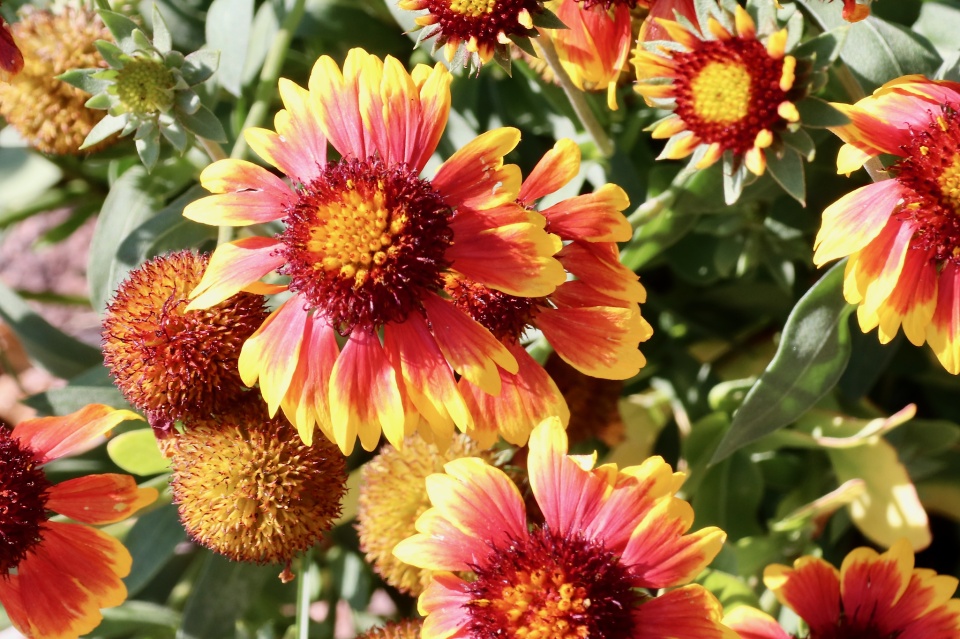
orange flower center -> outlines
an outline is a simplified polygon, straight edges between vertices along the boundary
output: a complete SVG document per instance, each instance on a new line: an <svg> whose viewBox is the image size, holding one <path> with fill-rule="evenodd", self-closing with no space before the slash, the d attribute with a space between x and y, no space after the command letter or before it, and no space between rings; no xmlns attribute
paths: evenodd
<svg viewBox="0 0 960 639"><path fill-rule="evenodd" d="M102 333L105 362L125 398L146 414L158 435L171 435L174 421L205 417L231 410L247 392L236 367L242 345L268 317L264 297L242 292L211 308L184 312L190 291L199 283L207 266L208 256L182 251L154 259L133 270L119 287L106 312Z"/></svg>
<svg viewBox="0 0 960 639"><path fill-rule="evenodd" d="M491 289L461 276L447 275L445 279L445 291L456 306L490 331L498 340L513 342L519 340L528 326L532 325L536 316L546 302L546 298L533 298L519 297Z"/></svg>
<svg viewBox="0 0 960 639"><path fill-rule="evenodd" d="M303 295L320 312L324 313L344 335L355 327L376 328L388 322L403 321L413 312L420 310L423 294L441 288L440 274L449 266L444 256L453 239L448 220L453 211L430 184L401 166L389 168L379 159L371 158L367 160L347 160L328 164L318 178L301 187L299 200L285 219L287 227L282 236L287 263L280 272L290 276L290 289Z"/></svg>
<svg viewBox="0 0 960 639"><path fill-rule="evenodd" d="M950 260L960 264L960 167L960 118L955 105L943 105L939 114L932 114L927 128L912 131L911 143L903 146L903 158L889 169L904 188L903 202L897 215L899 219L912 221L918 227L911 242L911 247L933 251L933 259L937 261Z"/></svg>
<svg viewBox="0 0 960 639"><path fill-rule="evenodd" d="M32 451L22 446L19 440L12 437L8 429L0 424L0 579L18 566L28 553L41 541L43 524L47 521L46 505L51 484L38 464Z"/></svg>
<svg viewBox="0 0 960 639"><path fill-rule="evenodd" d="M467 585L471 595L469 634L475 637L501 636L522 639L616 639L632 636L634 628L632 609L639 601L632 589L632 580L615 555L607 550L598 541L585 539L579 533L574 537L563 537L545 528L535 528L525 539L513 541L506 549L494 548L486 560L476 568L477 580Z"/></svg>
<svg viewBox="0 0 960 639"><path fill-rule="evenodd" d="M703 142L708 144L719 143L721 148L739 155L752 148L759 133L764 130L771 130L783 122L777 108L789 97L780 85L783 74L783 60L771 57L762 43L754 39L735 37L726 41L714 40L701 42L694 50L672 53L677 65L674 89L676 100L676 112L688 129Z"/></svg>

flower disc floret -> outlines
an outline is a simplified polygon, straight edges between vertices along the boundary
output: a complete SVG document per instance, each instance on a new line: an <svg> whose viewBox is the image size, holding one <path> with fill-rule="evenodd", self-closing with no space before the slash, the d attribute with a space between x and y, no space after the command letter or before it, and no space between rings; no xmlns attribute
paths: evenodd
<svg viewBox="0 0 960 639"><path fill-rule="evenodd" d="M293 557L314 545L339 516L346 480L345 461L335 446L325 441L307 447L284 418L268 419L259 401L254 401L246 412L218 422L211 420L190 423L184 433L177 437L171 449L171 486L182 522L189 535L205 546L236 561L289 564Z"/></svg>
<svg viewBox="0 0 960 639"><path fill-rule="evenodd" d="M587 538L581 533L563 536L545 527L535 527L529 535L501 548L495 547L476 570L476 579L467 584L471 620L467 631L474 637L506 636L533 639L617 639L631 636L634 630L633 610L639 597L633 589L633 580L616 555L598 541Z"/></svg>
<svg viewBox="0 0 960 639"><path fill-rule="evenodd" d="M140 117L154 115L168 111L173 106L173 90L176 85L176 77L171 69L167 68L161 61L145 56L129 58L127 64L117 71L116 83L113 88L123 109Z"/></svg>
<svg viewBox="0 0 960 639"><path fill-rule="evenodd" d="M17 439L13 438L7 428L0 424L0 523L0 576L5 575L17 567L41 540L42 536L41 528L48 518L46 513L47 491L52 486L36 460L34 452L23 447Z"/></svg>
<svg viewBox="0 0 960 639"><path fill-rule="evenodd" d="M364 161L353 159L327 164L320 176L300 188L298 202L285 220L286 229L282 236L286 264L279 272L290 277L290 290L301 294L347 336L357 326L368 329L381 327L388 322L403 322L411 312L421 311L420 301L425 293L439 288L441 272L450 266L444 255L454 239L448 222L453 212L437 191L402 165L387 167L381 159L370 158Z"/></svg>

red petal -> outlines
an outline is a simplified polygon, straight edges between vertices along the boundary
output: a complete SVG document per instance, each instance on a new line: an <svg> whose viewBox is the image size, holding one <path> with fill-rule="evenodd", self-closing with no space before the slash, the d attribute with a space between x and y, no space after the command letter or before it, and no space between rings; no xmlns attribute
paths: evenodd
<svg viewBox="0 0 960 639"><path fill-rule="evenodd" d="M118 522L156 500L158 493L156 489L150 488L139 489L131 476L118 474L100 474L81 477L62 482L52 487L48 492L49 498L47 504L49 509L82 523L100 525Z"/></svg>
<svg viewBox="0 0 960 639"><path fill-rule="evenodd" d="M66 416L48 417L26 420L13 429L12 436L20 440L22 445L31 449L40 463L45 463L54 459L90 448L104 435L121 422L127 420L143 420L139 415L125 410L117 410L101 404L90 404L79 410Z"/></svg>

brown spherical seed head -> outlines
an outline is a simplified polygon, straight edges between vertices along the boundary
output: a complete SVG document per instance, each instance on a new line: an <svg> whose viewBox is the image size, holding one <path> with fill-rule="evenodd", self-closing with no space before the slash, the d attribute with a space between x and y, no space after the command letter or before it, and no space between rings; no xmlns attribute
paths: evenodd
<svg viewBox="0 0 960 639"><path fill-rule="evenodd" d="M431 572L402 562L393 555L393 548L401 541L415 534L415 522L431 505L426 492L425 480L428 475L443 472L443 465L451 460L472 456L489 457L489 452L478 450L477 444L464 435L457 435L450 446L443 452L417 435L405 439L402 450L386 444L375 457L362 467L358 510L356 524L360 540L360 547L377 572L389 584L406 593L418 596L431 581Z"/></svg>
<svg viewBox="0 0 960 639"><path fill-rule="evenodd" d="M15 568L40 541L43 525L48 519L46 514L47 492L51 485L36 460L34 453L21 445L19 440L12 437L9 429L0 423L0 579Z"/></svg>
<svg viewBox="0 0 960 639"><path fill-rule="evenodd" d="M95 125L106 115L105 111L89 109L84 106L90 95L55 78L70 69L98 67L106 68L106 63L93 44L98 39L113 41L113 37L95 12L86 8L66 7L58 13L42 10L25 10L21 20L10 25L11 32L23 55L25 67L8 83L0 83L0 113L30 145L43 152L60 155L77 154L83 141ZM87 151L95 150L113 142L111 138Z"/></svg>
<svg viewBox="0 0 960 639"><path fill-rule="evenodd" d="M321 437L311 446L304 445L295 429L282 417L270 419L259 401L249 403L244 415L219 422L208 420L188 424L184 433L177 436L172 447L171 466L171 485L182 523L190 536L200 544L233 560L257 563L289 564L296 555L310 548L329 530L340 513L347 477L344 457L336 446Z"/></svg>
<svg viewBox="0 0 960 639"><path fill-rule="evenodd" d="M231 411L248 392L239 375L237 363L242 345L268 317L264 297L242 292L213 307L185 312L189 294L199 282L207 266L208 257L187 250L152 259L130 273L107 308L102 334L105 363L110 370L117 386L130 403L146 413L155 429L168 432L174 420L201 419Z"/></svg>

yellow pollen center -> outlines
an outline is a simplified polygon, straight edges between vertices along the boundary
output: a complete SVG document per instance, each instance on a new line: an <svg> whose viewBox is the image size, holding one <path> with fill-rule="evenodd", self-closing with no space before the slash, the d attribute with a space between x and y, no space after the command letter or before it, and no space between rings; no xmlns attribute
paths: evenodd
<svg viewBox="0 0 960 639"><path fill-rule="evenodd" d="M707 123L734 123L742 120L748 116L751 97L751 75L742 63L713 62L706 65L691 82L694 109L698 117Z"/></svg>
<svg viewBox="0 0 960 639"><path fill-rule="evenodd" d="M589 628L573 620L573 615L582 616L591 605L585 589L567 582L564 573L559 570L536 569L531 572L517 572L517 583L503 589L500 600L478 600L473 603L481 607L493 607L514 625L512 636L518 639L587 639Z"/></svg>
<svg viewBox="0 0 960 639"><path fill-rule="evenodd" d="M483 15L492 13L500 0L450 0L449 5L450 9L454 12L475 18Z"/></svg>
<svg viewBox="0 0 960 639"><path fill-rule="evenodd" d="M944 201L952 207L955 213L960 214L960 153L954 156L952 164L945 169L940 175L938 180Z"/></svg>
<svg viewBox="0 0 960 639"><path fill-rule="evenodd" d="M341 276L353 279L355 286L360 287L369 278L371 269L384 264L395 249L392 239L403 230L407 222L407 215L393 213L388 209L382 181L373 191L358 191L351 181L339 201L325 205L321 214L323 222L312 229L307 249L319 256L316 268L328 271L339 271Z"/></svg>

